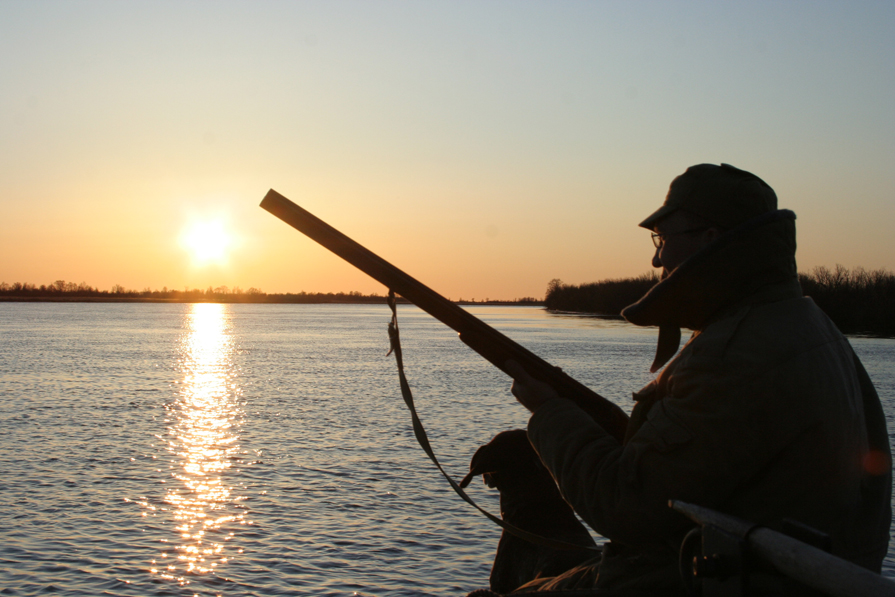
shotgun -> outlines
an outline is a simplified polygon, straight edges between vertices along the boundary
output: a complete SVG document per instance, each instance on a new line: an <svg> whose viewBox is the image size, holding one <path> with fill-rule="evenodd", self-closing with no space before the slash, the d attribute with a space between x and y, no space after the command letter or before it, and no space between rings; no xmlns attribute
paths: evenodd
<svg viewBox="0 0 895 597"><path fill-rule="evenodd" d="M671 499L669 506L701 525L701 544L703 553L696 556L692 562L692 575L696 575L697 566L722 566L715 575L704 574L702 578L703 595L743 594L749 567L742 565L745 559L753 565L758 562L769 564L779 572L830 597L890 597L895 594L895 581L788 535L708 508ZM683 575L686 546L681 545L681 570ZM805 526L809 534L818 532Z"/></svg>
<svg viewBox="0 0 895 597"><path fill-rule="evenodd" d="M529 375L552 386L560 396L572 400L609 433L622 443L629 418L620 407L597 394L556 367L550 364L452 302L397 268L283 196L271 189L260 203L261 207L356 267L459 333L460 340L495 366L506 373L507 360L513 360L520 364Z"/></svg>

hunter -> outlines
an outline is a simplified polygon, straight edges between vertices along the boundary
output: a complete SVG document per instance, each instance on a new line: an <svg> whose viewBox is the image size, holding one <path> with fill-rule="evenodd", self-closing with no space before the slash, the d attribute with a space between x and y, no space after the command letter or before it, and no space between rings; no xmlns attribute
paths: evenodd
<svg viewBox="0 0 895 597"><path fill-rule="evenodd" d="M631 323L660 329L654 380L637 393L624 443L619 443L573 403L516 367L512 393L532 413L528 427L529 440L555 479L565 499L588 525L609 540L600 558L551 579L536 579L515 592L576 588L645 589L656 595L678 595L684 591L677 564L679 544L693 523L667 506L670 499L701 505L781 531L787 518L829 534L833 554L878 573L887 550L891 512L891 458L886 424L877 393L848 341L810 298L802 295L795 262L795 213L777 209L776 193L760 177L728 165L701 164L690 168L672 182L664 204L639 225L651 231L656 250L651 264L662 268L661 281L622 313ZM748 580L754 594L791 595L810 593L770 571L758 571ZM681 327L694 331L679 353Z"/></svg>

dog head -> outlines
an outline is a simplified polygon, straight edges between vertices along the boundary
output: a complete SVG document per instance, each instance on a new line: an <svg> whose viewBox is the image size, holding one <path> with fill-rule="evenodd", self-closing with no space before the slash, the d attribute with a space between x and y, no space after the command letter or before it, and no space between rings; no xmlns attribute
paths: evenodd
<svg viewBox="0 0 895 597"><path fill-rule="evenodd" d="M460 483L460 487L467 487L473 478L478 475L483 475L484 481L489 487L498 488L509 479L529 479L533 476L544 477L549 475L530 443L525 430L517 429L502 432L495 436L489 443L479 447L471 459L469 472Z"/></svg>

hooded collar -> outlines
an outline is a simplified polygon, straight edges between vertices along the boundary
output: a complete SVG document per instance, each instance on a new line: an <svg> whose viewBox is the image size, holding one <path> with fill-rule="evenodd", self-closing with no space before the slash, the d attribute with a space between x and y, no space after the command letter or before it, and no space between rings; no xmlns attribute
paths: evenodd
<svg viewBox="0 0 895 597"><path fill-rule="evenodd" d="M768 285L797 280L795 257L795 214L789 210L775 210L751 219L724 234L693 255L652 288L639 300L622 311L623 318L639 326L658 326L660 330L656 359L650 371L656 371L674 355L680 343L680 328L701 330L729 307L756 293Z"/></svg>

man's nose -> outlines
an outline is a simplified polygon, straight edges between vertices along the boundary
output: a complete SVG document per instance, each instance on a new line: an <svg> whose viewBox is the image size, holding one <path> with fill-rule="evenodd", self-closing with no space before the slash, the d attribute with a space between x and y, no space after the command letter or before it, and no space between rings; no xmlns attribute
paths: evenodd
<svg viewBox="0 0 895 597"><path fill-rule="evenodd" d="M660 253L661 249L660 248L656 248L654 255L652 259L652 266L656 268L658 268L662 267L662 264L660 258Z"/></svg>

